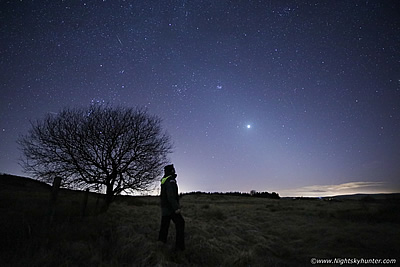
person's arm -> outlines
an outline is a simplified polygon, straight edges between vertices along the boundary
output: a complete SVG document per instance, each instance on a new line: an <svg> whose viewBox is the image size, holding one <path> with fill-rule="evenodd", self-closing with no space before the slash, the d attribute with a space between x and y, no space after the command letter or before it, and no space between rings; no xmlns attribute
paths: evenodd
<svg viewBox="0 0 400 267"><path fill-rule="evenodd" d="M178 213L180 212L180 208L179 203L178 203L176 198L175 193L174 187L176 187L176 182L175 180L171 180L167 182L167 198L169 203L174 211L174 212Z"/></svg>

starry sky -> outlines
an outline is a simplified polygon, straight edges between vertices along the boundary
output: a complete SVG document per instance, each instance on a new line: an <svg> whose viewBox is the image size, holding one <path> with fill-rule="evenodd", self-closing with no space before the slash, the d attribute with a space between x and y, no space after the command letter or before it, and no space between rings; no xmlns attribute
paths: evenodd
<svg viewBox="0 0 400 267"><path fill-rule="evenodd" d="M48 113L57 113L61 108L88 106L95 103L107 103L131 107L140 106L163 119L163 125L174 141L175 151L169 156L177 169L180 191L260 191L277 192L282 196L322 196L348 193L373 192L400 192L400 5L397 0L331 1L157 0L153 1L81 0L0 1L0 172L25 176L17 162L21 154L16 143L17 136L27 133L31 120L41 119Z"/></svg>

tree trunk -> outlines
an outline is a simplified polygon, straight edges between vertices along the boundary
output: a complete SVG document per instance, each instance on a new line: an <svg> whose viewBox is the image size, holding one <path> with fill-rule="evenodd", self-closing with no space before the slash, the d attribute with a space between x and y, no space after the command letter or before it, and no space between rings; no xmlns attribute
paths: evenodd
<svg viewBox="0 0 400 267"><path fill-rule="evenodd" d="M114 170L108 178L108 182L106 186L106 197L105 210L109 210L108 209L110 205L114 199L114 186L115 180L117 176L117 174Z"/></svg>
<svg viewBox="0 0 400 267"><path fill-rule="evenodd" d="M113 194L113 186L112 184L108 184L106 190L106 197L105 210L108 210L108 208L112 202L113 200L114 195Z"/></svg>

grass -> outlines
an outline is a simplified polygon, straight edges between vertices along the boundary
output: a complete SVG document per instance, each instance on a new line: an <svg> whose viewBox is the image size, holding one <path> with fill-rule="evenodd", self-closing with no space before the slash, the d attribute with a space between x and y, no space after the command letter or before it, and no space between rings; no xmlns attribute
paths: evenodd
<svg viewBox="0 0 400 267"><path fill-rule="evenodd" d="M122 197L116 200L105 213L100 213L98 195L90 194L86 217L81 216L83 193L65 190L60 192L56 213L52 225L47 222L47 211L50 188L39 186L3 185L0 194L0 211L2 215L0 221L0 266L308 266L311 258L396 258L400 253L400 223L398 207L399 199L373 201L345 200L338 202L317 200L265 199L235 196L191 195L184 196L181 200L186 226L186 251L177 253L173 248L175 233L172 223L167 246L157 242L160 219L159 199L155 197Z"/></svg>

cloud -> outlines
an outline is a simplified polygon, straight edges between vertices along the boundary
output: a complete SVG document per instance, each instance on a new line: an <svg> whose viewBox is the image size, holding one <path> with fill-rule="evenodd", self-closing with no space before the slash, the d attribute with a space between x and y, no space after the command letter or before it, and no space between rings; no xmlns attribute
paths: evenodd
<svg viewBox="0 0 400 267"><path fill-rule="evenodd" d="M369 193L392 193L393 191L389 189L389 188L385 182L351 182L347 183L333 185L315 185L286 190L281 191L281 196L307 196L312 197L327 196L342 195L346 194Z"/></svg>
<svg viewBox="0 0 400 267"><path fill-rule="evenodd" d="M316 185L303 187L302 189L307 191L322 192L337 191L350 190L354 190L364 188L376 187L380 187L385 183L381 182L352 182L348 183L345 183L337 185Z"/></svg>

